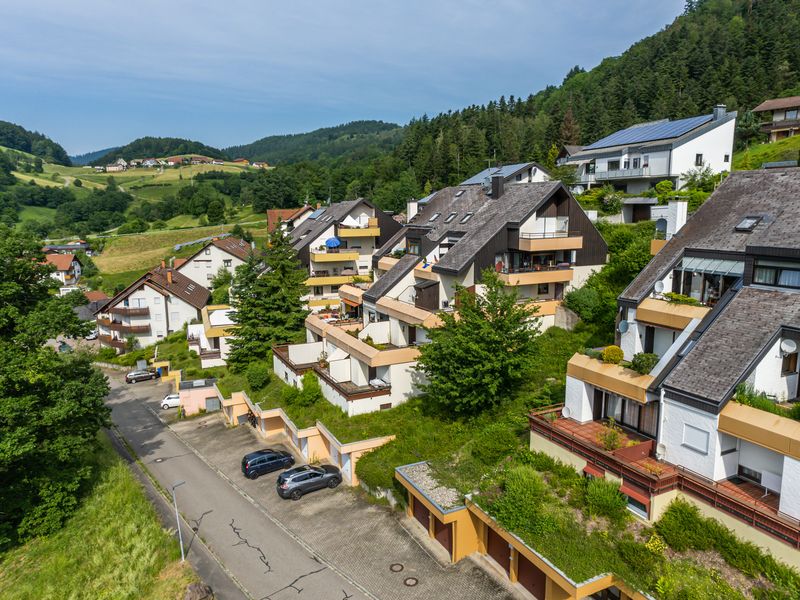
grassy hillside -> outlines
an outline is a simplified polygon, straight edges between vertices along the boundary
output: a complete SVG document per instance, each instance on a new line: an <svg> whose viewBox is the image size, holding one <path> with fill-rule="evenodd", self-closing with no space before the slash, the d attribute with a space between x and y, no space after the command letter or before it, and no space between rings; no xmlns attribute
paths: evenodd
<svg viewBox="0 0 800 600"><path fill-rule="evenodd" d="M89 162L94 165L104 165L121 158L128 160L136 158L158 158L176 155L197 154L220 159L226 158L225 153L220 150L196 141L179 138L161 137L141 137L124 146L114 149L106 154L96 158Z"/></svg>
<svg viewBox="0 0 800 600"><path fill-rule="evenodd" d="M47 161L66 165L70 165L70 160L63 147L46 136L37 132L30 131L16 124L5 121L0 121L0 146L28 153Z"/></svg>
<svg viewBox="0 0 800 600"><path fill-rule="evenodd" d="M76 513L59 532L49 537L36 539L5 554L0 560L0 595L7 600L55 599L59 598L82 599L111 598L122 600L178 600L182 598L187 585L197 578L187 563L181 563L177 542L163 530L152 506L146 498L141 487L104 437L104 447L97 457L97 477L93 489Z"/></svg>
<svg viewBox="0 0 800 600"><path fill-rule="evenodd" d="M767 143L751 145L748 149L740 150L734 154L733 163L734 170L758 169L763 163L768 162L785 161L792 160L797 161L800 156L800 136L795 136L773 143Z"/></svg>
<svg viewBox="0 0 800 600"><path fill-rule="evenodd" d="M403 129L395 124L378 121L357 121L333 127L323 128L302 134L269 136L248 144L224 149L231 158L242 157L252 160L264 160L272 164L285 164L324 158L335 158L346 155L360 158L368 155L374 151L388 151L393 149L400 143Z"/></svg>

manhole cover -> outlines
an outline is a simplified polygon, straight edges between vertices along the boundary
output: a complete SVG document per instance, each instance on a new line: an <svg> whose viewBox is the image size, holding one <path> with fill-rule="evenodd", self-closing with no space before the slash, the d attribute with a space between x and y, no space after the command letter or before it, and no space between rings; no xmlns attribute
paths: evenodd
<svg viewBox="0 0 800 600"><path fill-rule="evenodd" d="M390 570L395 573L403 571L404 567L401 563L395 563L390 565Z"/></svg>
<svg viewBox="0 0 800 600"><path fill-rule="evenodd" d="M154 462L159 463L163 462L164 459L162 458L156 458Z"/></svg>
<svg viewBox="0 0 800 600"><path fill-rule="evenodd" d="M418 583L418 579L413 577L409 577L404 580L404 585L408 586L409 587L413 587L417 585Z"/></svg>

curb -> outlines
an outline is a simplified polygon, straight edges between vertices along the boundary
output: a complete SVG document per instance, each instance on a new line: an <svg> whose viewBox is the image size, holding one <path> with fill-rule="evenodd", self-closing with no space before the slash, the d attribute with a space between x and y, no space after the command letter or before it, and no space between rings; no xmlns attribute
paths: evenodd
<svg viewBox="0 0 800 600"><path fill-rule="evenodd" d="M144 407L152 414L177 438L205 464L232 487L235 491L257 509L275 525L328 568L350 584L371 600L380 600L376 596L317 553L316 550L272 515L259 503L223 472L205 458L195 447L176 431L154 410L149 406Z"/></svg>

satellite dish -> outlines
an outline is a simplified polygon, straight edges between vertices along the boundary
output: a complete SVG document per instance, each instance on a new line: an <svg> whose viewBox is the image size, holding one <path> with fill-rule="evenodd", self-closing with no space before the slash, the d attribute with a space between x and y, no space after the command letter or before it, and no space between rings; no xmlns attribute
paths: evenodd
<svg viewBox="0 0 800 600"><path fill-rule="evenodd" d="M793 340L789 339L785 339L781 341L780 346L781 353L784 355L788 355L797 352L797 343Z"/></svg>
<svg viewBox="0 0 800 600"><path fill-rule="evenodd" d="M664 282L660 280L655 283L655 284L654 288L656 293L660 294L664 292L665 286Z"/></svg>
<svg viewBox="0 0 800 600"><path fill-rule="evenodd" d="M618 323L617 329L619 333L623 334L627 332L629 328L629 324L628 322L623 320Z"/></svg>
<svg viewBox="0 0 800 600"><path fill-rule="evenodd" d="M666 447L663 443L659 443L656 448L656 457L660 459L662 459L666 454Z"/></svg>
<svg viewBox="0 0 800 600"><path fill-rule="evenodd" d="M568 406L564 406L561 411L562 417L566 418L570 418L571 416L572 411L571 410Z"/></svg>

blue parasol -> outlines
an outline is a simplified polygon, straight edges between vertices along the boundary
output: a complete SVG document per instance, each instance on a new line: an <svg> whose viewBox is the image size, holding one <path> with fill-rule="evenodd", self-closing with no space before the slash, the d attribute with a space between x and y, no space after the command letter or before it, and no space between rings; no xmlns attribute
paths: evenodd
<svg viewBox="0 0 800 600"><path fill-rule="evenodd" d="M326 247L329 248L338 248L341 244L340 240L335 237L333 237L328 239L325 243Z"/></svg>

